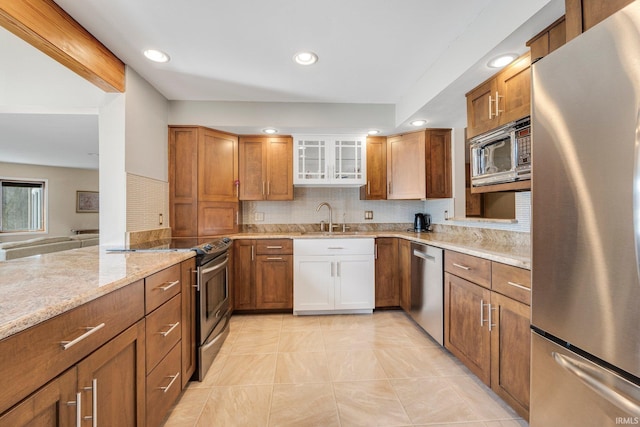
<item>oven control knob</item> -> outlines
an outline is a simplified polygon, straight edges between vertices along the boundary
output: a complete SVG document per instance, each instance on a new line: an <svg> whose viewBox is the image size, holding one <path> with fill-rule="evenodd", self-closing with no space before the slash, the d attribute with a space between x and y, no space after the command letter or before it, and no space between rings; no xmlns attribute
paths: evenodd
<svg viewBox="0 0 640 427"><path fill-rule="evenodd" d="M225 237L221 240L226 244L228 244L231 240L230 238L226 237Z"/></svg>
<svg viewBox="0 0 640 427"><path fill-rule="evenodd" d="M209 251L213 248L211 244L207 244L203 246L203 249L208 252Z"/></svg>

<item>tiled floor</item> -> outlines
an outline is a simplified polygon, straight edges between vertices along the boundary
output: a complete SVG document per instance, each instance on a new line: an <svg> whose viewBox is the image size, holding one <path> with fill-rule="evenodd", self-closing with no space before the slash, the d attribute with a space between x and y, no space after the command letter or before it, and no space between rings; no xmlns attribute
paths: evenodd
<svg viewBox="0 0 640 427"><path fill-rule="evenodd" d="M368 315L307 316L277 315L236 315L232 317L231 332L204 381L190 383L166 422L165 427L254 426L401 426L520 427L528 425L451 355L439 346L401 311L384 311Z"/></svg>

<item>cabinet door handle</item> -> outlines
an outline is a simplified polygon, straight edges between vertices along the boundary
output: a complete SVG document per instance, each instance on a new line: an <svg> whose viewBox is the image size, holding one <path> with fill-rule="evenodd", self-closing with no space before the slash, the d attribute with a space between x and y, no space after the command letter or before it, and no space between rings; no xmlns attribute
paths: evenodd
<svg viewBox="0 0 640 427"><path fill-rule="evenodd" d="M334 262L331 262L331 277L334 277Z"/></svg>
<svg viewBox="0 0 640 427"><path fill-rule="evenodd" d="M177 372L175 375L169 376L166 378L171 378L171 380L168 385L163 387L158 387L164 392L162 393L167 393L179 376L181 372Z"/></svg>
<svg viewBox="0 0 640 427"><path fill-rule="evenodd" d="M161 331L157 333L161 334L164 338L165 337L171 333L180 323L181 322L177 322L173 324L168 325L171 327L166 331Z"/></svg>
<svg viewBox="0 0 640 427"><path fill-rule="evenodd" d="M377 242L374 246L374 259L378 260L378 245Z"/></svg>
<svg viewBox="0 0 640 427"><path fill-rule="evenodd" d="M266 246L267 249L281 249L284 247L282 246Z"/></svg>
<svg viewBox="0 0 640 427"><path fill-rule="evenodd" d="M368 195L372 194L370 192L370 181L367 181L367 193Z"/></svg>
<svg viewBox="0 0 640 427"><path fill-rule="evenodd" d="M495 328L496 324L493 324L493 317L492 312L498 308L492 306L492 304L488 304L488 326L489 332L491 332L494 326Z"/></svg>
<svg viewBox="0 0 640 427"><path fill-rule="evenodd" d="M68 401L66 402L67 406L76 406L76 427L81 427L82 423L81 401L81 392L77 392L76 395L76 400L74 401Z"/></svg>
<svg viewBox="0 0 640 427"><path fill-rule="evenodd" d="M492 108L493 100L491 95L489 95L489 119L490 121L493 117Z"/></svg>
<svg viewBox="0 0 640 427"><path fill-rule="evenodd" d="M98 396L97 391L97 380L95 377L92 381L92 387L84 387L84 390L91 390L92 394L92 416L86 416L82 419L87 420L92 420L92 427L98 427L98 419L97 415L98 411L97 407L98 403L97 396Z"/></svg>
<svg viewBox="0 0 640 427"><path fill-rule="evenodd" d="M491 319L490 321L491 317L490 308L491 304L485 304L483 299L481 299L480 302L480 326L483 327L484 323L488 321L490 325ZM489 310L488 319L484 319L484 307L489 307Z"/></svg>
<svg viewBox="0 0 640 427"><path fill-rule="evenodd" d="M70 341L61 341L60 343L62 346L63 350L66 350L93 334L104 327L106 323L102 323L94 327L84 327L87 331L83 334L76 338Z"/></svg>
<svg viewBox="0 0 640 427"><path fill-rule="evenodd" d="M180 282L180 280L175 280L177 281L169 282L165 282L168 284L156 287L156 289L159 289L163 291L166 291L179 284Z"/></svg>
<svg viewBox="0 0 640 427"><path fill-rule="evenodd" d="M341 277L341 263L339 260L337 263L336 261L337 268L337 272L336 276L339 277Z"/></svg>
<svg viewBox="0 0 640 427"><path fill-rule="evenodd" d="M531 292L531 289L525 286L514 282L508 281L507 280L507 284L508 284L514 287L527 291Z"/></svg>
<svg viewBox="0 0 640 427"><path fill-rule="evenodd" d="M499 98L502 98L499 95L498 91L496 91L495 96L495 114L496 118L501 113L505 111L499 109Z"/></svg>
<svg viewBox="0 0 640 427"><path fill-rule="evenodd" d="M284 259L281 257L268 257L265 259L270 260L280 260L280 261Z"/></svg>
<svg viewBox="0 0 640 427"><path fill-rule="evenodd" d="M471 268L460 264L455 263L451 264L454 266L468 271L472 269Z"/></svg>
<svg viewBox="0 0 640 427"><path fill-rule="evenodd" d="M251 245L251 259L253 262L254 258L254 247L255 246Z"/></svg>
<svg viewBox="0 0 640 427"><path fill-rule="evenodd" d="M267 196L271 195L270 194L270 181L267 181Z"/></svg>
<svg viewBox="0 0 640 427"><path fill-rule="evenodd" d="M392 183L390 180L388 183L388 194L392 194Z"/></svg>

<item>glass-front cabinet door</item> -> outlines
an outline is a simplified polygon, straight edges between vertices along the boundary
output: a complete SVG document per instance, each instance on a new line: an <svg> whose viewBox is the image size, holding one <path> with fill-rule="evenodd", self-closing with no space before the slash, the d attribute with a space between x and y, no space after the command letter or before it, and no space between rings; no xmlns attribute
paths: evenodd
<svg viewBox="0 0 640 427"><path fill-rule="evenodd" d="M334 136L315 135L313 136L294 136L295 145L294 152L294 167L295 171L294 185L364 185L366 181L366 136L342 135Z"/></svg>

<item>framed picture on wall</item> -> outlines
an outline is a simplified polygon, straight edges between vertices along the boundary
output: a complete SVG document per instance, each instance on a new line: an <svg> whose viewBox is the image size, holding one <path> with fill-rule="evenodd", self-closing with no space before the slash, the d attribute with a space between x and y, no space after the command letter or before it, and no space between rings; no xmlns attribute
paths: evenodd
<svg viewBox="0 0 640 427"><path fill-rule="evenodd" d="M77 191L76 204L76 213L99 213L99 192L95 191Z"/></svg>

